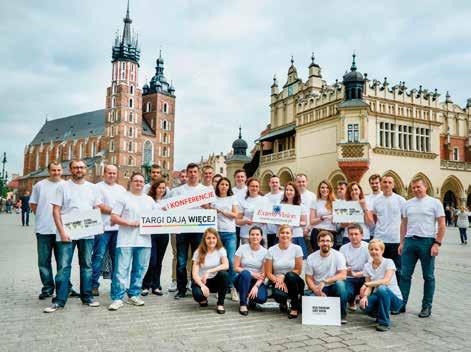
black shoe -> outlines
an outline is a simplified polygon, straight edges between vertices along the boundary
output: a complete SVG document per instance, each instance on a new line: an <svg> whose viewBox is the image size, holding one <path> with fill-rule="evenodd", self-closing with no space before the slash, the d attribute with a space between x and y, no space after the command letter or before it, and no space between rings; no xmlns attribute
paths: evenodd
<svg viewBox="0 0 471 352"><path fill-rule="evenodd" d="M52 297L52 294L41 292L43 293L39 294L38 298L41 300L44 300L50 297Z"/></svg>
<svg viewBox="0 0 471 352"><path fill-rule="evenodd" d="M377 324L376 327L376 331L383 332L385 332L389 330L389 327L385 325L379 324Z"/></svg>
<svg viewBox="0 0 471 352"><path fill-rule="evenodd" d="M174 299L182 299L186 297L186 292L177 292L175 296L174 295Z"/></svg>
<svg viewBox="0 0 471 352"><path fill-rule="evenodd" d="M99 289L97 286L96 288L92 288L92 295L96 297L99 296Z"/></svg>
<svg viewBox="0 0 471 352"><path fill-rule="evenodd" d="M288 310L288 308L287 303L280 303L279 306L280 311L283 312L287 312Z"/></svg>
<svg viewBox="0 0 471 352"><path fill-rule="evenodd" d="M199 302L199 306L203 308L206 307L208 307L208 301L203 301L205 302Z"/></svg>
<svg viewBox="0 0 471 352"><path fill-rule="evenodd" d="M74 298L80 297L80 294L73 289L71 289L69 295L69 297L76 297Z"/></svg>
<svg viewBox="0 0 471 352"><path fill-rule="evenodd" d="M291 310L288 315L288 319L294 319L298 318L299 314L298 310L297 312L296 310L296 314L291 313L295 310Z"/></svg>
<svg viewBox="0 0 471 352"><path fill-rule="evenodd" d="M246 305L246 310L244 310L244 311L239 308L239 314L243 315L244 316L248 316L248 308Z"/></svg>
<svg viewBox="0 0 471 352"><path fill-rule="evenodd" d="M159 296L163 296L163 292L162 292L161 288L155 288L157 289L153 289L152 292L155 295Z"/></svg>
<svg viewBox="0 0 471 352"><path fill-rule="evenodd" d="M418 315L419 318L425 318L430 317L431 313L431 307L423 307L421 311Z"/></svg>
<svg viewBox="0 0 471 352"><path fill-rule="evenodd" d="M219 308L219 306L216 310L218 314L225 314L225 309L223 308Z"/></svg>

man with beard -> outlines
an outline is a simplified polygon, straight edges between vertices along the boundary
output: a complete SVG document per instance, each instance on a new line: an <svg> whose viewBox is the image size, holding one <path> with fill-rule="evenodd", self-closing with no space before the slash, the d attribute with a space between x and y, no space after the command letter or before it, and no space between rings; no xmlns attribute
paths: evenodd
<svg viewBox="0 0 471 352"><path fill-rule="evenodd" d="M339 297L341 310L341 324L347 324L346 316L347 314L346 309L348 294L345 282L347 275L347 271L346 260L343 254L332 248L334 239L331 233L327 231L320 231L317 238L318 240L319 250L309 255L306 261L305 272L305 280L309 289L317 296Z"/></svg>
<svg viewBox="0 0 471 352"><path fill-rule="evenodd" d="M374 205L374 203L383 193L381 190L381 176L378 174L374 174L369 177L369 183L371 191L371 193L367 195L366 194L365 200L366 199L368 209L372 209ZM375 225L369 227L370 231L370 238L372 239L374 236Z"/></svg>
<svg viewBox="0 0 471 352"><path fill-rule="evenodd" d="M99 302L93 300L92 289L92 253L94 241L94 236L92 236L77 240L72 240L64 227L62 220L62 215L77 211L87 211L101 206L102 202L100 194L95 185L85 180L86 170L86 166L84 162L80 160L72 160L69 165L71 175L71 179L60 184L57 189L56 193L51 202L53 206L53 216L57 231L56 237L58 266L55 280L56 284L56 297L54 297L52 305L44 309L44 313L51 313L64 307L67 301L70 288L69 283L71 272L71 265L75 248L77 245L80 270L80 297L83 304L92 307L99 307Z"/></svg>
<svg viewBox="0 0 471 352"><path fill-rule="evenodd" d="M161 167L157 164L153 164L151 167L150 176L151 178L149 183L144 186L143 194L145 194L147 195L150 189L152 183L156 181L161 178L162 178L162 174Z"/></svg>

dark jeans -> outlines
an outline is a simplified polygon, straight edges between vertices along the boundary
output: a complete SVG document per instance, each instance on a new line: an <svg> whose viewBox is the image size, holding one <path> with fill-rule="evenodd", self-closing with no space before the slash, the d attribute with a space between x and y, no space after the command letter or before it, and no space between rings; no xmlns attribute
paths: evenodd
<svg viewBox="0 0 471 352"><path fill-rule="evenodd" d="M277 244L278 244L279 241L276 233L268 233L267 236L267 248L269 248Z"/></svg>
<svg viewBox="0 0 471 352"><path fill-rule="evenodd" d="M417 261L420 260L424 282L424 290L423 294L422 307L432 307L434 291L435 291L435 282L434 271L435 257L430 255L431 249L435 238L417 238L407 237L405 240L402 253L402 276L399 284L403 297L404 306L407 304L410 291L412 277Z"/></svg>
<svg viewBox="0 0 471 352"><path fill-rule="evenodd" d="M311 232L311 236L310 239L311 245L313 252L314 252L320 249L319 248L317 240L318 233L321 231L325 231L330 232L333 236L334 240L334 244L333 248L338 250L341 246L341 242L337 242L339 241L339 236L336 231L331 231L314 228L313 228Z"/></svg>
<svg viewBox="0 0 471 352"><path fill-rule="evenodd" d="M103 234L95 236L94 241L93 251L92 258L92 268L93 272L92 277L92 288L99 288L99 278L101 274L103 261L107 249L111 259L112 264L112 268L111 272L115 271L114 270L115 260L115 255L118 231L105 231Z"/></svg>
<svg viewBox="0 0 471 352"><path fill-rule="evenodd" d="M284 284L285 283L289 292L285 292L278 288L272 287L272 296L275 300L277 302L281 304L286 304L288 297L291 301L291 309L295 310L299 310L301 307L301 296L303 295L304 291L305 284L302 278L297 274L293 272L289 272L285 274Z"/></svg>
<svg viewBox="0 0 471 352"><path fill-rule="evenodd" d="M164 257L169 241L169 234L157 234L155 235L151 235L152 241L152 245L149 266L144 278L142 285L143 289L149 289L153 290L158 289L162 290L160 279L161 275L162 268L162 264Z"/></svg>
<svg viewBox="0 0 471 352"><path fill-rule="evenodd" d="M341 317L345 318L347 314L346 309L348 294L346 285L345 281L341 280L340 280L329 286L324 287L322 291L329 297L339 297L340 299Z"/></svg>
<svg viewBox="0 0 471 352"><path fill-rule="evenodd" d="M42 293L52 295L54 291L54 277L51 262L53 252L57 261L56 234L42 234L36 233L37 241L37 245L38 265L40 277L43 286L41 291Z"/></svg>
<svg viewBox="0 0 471 352"><path fill-rule="evenodd" d="M179 293L186 293L187 277L187 272L186 268L188 257L188 251L190 248L193 253L195 252L201 241L202 237L202 233L186 233L182 234L177 234L176 238L177 254L177 288Z"/></svg>
<svg viewBox="0 0 471 352"><path fill-rule="evenodd" d="M236 227L236 249L238 249L240 245L240 227Z"/></svg>
<svg viewBox="0 0 471 352"><path fill-rule="evenodd" d="M225 271L219 271L214 278L207 279L206 284L211 293L217 292L218 296L217 305L224 305L225 296L227 291L229 280L229 274ZM205 297L200 287L192 280L192 294L195 301L200 303L201 302L207 301L208 297Z"/></svg>
<svg viewBox="0 0 471 352"><path fill-rule="evenodd" d="M383 258L388 258L393 260L396 267L396 276L398 284L400 283L401 277L401 257L398 253L398 251L399 243L384 243L385 245L385 250L383 254Z"/></svg>
<svg viewBox="0 0 471 352"><path fill-rule="evenodd" d="M461 242L463 244L466 240L467 242L467 228L462 228L460 227L459 229Z"/></svg>
<svg viewBox="0 0 471 352"><path fill-rule="evenodd" d="M78 251L78 256L80 268L80 296L83 303L93 302L92 289L92 254L94 239L82 239L70 242L56 242L57 250L56 260L58 265L57 272L55 279L56 291L56 297L53 298L53 303L56 303L60 306L65 306L69 294L70 288L71 265L75 248L77 245Z"/></svg>
<svg viewBox="0 0 471 352"><path fill-rule="evenodd" d="M234 281L234 285L239 293L240 301L240 306L247 306L248 302L248 295L250 291L256 283L258 281L252 277L251 273L247 270L243 270L243 271L239 273L236 277ZM251 303L255 303L262 304L266 302L267 298L267 290L266 286L262 283L258 289L257 298L249 300Z"/></svg>
<svg viewBox="0 0 471 352"><path fill-rule="evenodd" d="M22 225L24 226L26 226L24 225L29 226L29 215L30 211L28 210L23 210L21 211Z"/></svg>
<svg viewBox="0 0 471 352"><path fill-rule="evenodd" d="M380 325L389 326L390 324L390 320L389 315L391 311L399 311L402 305L402 300L395 295L387 286L382 285L375 288L372 294L368 296L368 304L365 310L369 315L376 315L377 321Z"/></svg>
<svg viewBox="0 0 471 352"><path fill-rule="evenodd" d="M234 258L236 250L236 236L235 232L219 232L220 237L224 247L226 249L229 266L228 275L229 273L229 286L230 288L234 287L233 283L235 278L235 273L233 268L234 266Z"/></svg>
<svg viewBox="0 0 471 352"><path fill-rule="evenodd" d="M360 290L365 281L366 280L363 277L359 278L347 278L345 284L346 284L347 294L347 299L349 303L353 303L355 302L355 298L360 292Z"/></svg>

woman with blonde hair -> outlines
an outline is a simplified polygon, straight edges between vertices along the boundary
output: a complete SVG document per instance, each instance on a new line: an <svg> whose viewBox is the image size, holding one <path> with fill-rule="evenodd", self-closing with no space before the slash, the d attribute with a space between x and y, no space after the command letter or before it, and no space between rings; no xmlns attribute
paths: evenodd
<svg viewBox="0 0 471 352"><path fill-rule="evenodd" d="M371 221L368 215L368 211L369 211L366 198L364 195L362 188L358 182L352 182L347 185L346 200L349 201L357 201L360 205L364 213L364 222L359 224L361 225L363 231L363 235L362 240L368 242L369 242L370 238L370 230L369 225L375 225ZM344 228L342 229L343 235L342 244L345 244L349 242L348 232L346 229L350 223L343 223L341 226Z"/></svg>
<svg viewBox="0 0 471 352"><path fill-rule="evenodd" d="M332 221L333 217L332 213L333 203L335 199L334 191L329 181L324 180L319 183L317 190L317 200L313 201L310 213L310 223L313 227L310 240L313 251L315 251L319 249L317 238L318 233L323 230L332 233L334 240L337 235L336 226Z"/></svg>
<svg viewBox="0 0 471 352"><path fill-rule="evenodd" d="M467 229L469 226L469 218L468 218L471 214L464 206L461 206L457 212L457 227L459 228L461 243L462 244L466 245L467 243Z"/></svg>
<svg viewBox="0 0 471 352"><path fill-rule="evenodd" d="M193 298L198 302L201 307L206 307L208 304L208 298L211 292L218 292L217 307L217 314L225 314L224 305L225 295L228 287L229 279L227 271L229 267L227 253L217 232L214 228L208 228L204 233L200 244L194 254L192 260L193 260L192 275L193 279L192 284L192 290Z"/></svg>

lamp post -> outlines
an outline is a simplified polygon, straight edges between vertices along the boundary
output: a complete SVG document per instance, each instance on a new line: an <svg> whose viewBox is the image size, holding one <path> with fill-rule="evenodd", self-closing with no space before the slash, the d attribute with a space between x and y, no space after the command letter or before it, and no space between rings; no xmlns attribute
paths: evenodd
<svg viewBox="0 0 471 352"><path fill-rule="evenodd" d="M0 184L0 198L3 197L4 191L4 190L6 187L6 183L8 178L8 174L5 170L5 164L7 163L6 152L3 153L2 166L2 170Z"/></svg>

